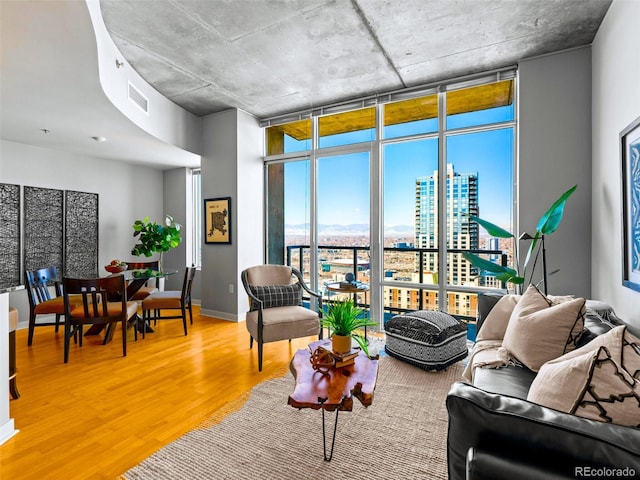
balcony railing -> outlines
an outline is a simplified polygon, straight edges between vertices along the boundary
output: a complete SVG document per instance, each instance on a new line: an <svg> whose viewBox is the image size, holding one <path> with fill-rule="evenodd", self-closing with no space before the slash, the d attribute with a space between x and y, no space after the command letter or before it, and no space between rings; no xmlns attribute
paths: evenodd
<svg viewBox="0 0 640 480"><path fill-rule="evenodd" d="M425 283L425 268L416 268L417 282L390 281L384 282L384 287L404 289L418 292L416 308L403 308L399 306L384 305L384 321L399 313L424 309L425 291L437 291L437 282L432 283ZM347 256L352 260L340 266L343 274L350 270L356 279L362 278L362 271L358 267L362 265L361 258L370 258L369 247L365 246L351 246L319 245L317 250L333 253L340 251L349 252L348 254L340 256L343 261ZM294 266L300 270L305 278L309 280L310 250L310 245L292 245L286 247L286 260L288 265ZM426 255L440 253L438 249L432 248L402 247L383 247L384 253L414 254L417 258L417 265L421 266L425 264ZM445 254L459 254L467 252L483 255L489 255L499 259L503 266L507 265L508 255L501 250L471 249L448 249ZM458 286L453 283L446 286L448 291L459 291L474 296L487 288L479 285L475 290L471 285ZM470 308L461 308L458 310L468 310L467 314L459 312L449 312L456 317L472 323L475 319L475 311L469 312ZM370 306L366 303L361 302L358 304L366 309ZM500 289L506 289L506 284L500 281ZM476 278L482 278L479 272ZM477 271L474 266L472 271Z"/></svg>

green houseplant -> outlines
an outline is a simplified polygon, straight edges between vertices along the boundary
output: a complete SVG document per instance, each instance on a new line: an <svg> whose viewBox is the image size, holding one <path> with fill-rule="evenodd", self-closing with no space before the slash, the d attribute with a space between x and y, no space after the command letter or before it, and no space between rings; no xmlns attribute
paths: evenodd
<svg viewBox="0 0 640 480"><path fill-rule="evenodd" d="M147 257L152 256L156 252L160 253L159 266L162 270L162 253L178 246L182 240L180 233L181 225L175 222L172 216L166 214L164 226L152 221L147 216L142 220L136 220L133 226L133 236L138 238L138 242L133 248L131 253L136 256L143 255Z"/></svg>
<svg viewBox="0 0 640 480"><path fill-rule="evenodd" d="M539 219L534 236L524 235L519 238L531 241L524 263L522 276L515 269L492 262L472 253L463 253L464 258L479 269L491 273L499 280L521 286L525 281L527 266L537 247L536 260L541 249L543 256L543 277L545 293L547 289L547 278L544 242L545 235L548 235L556 231L562 219L566 202L576 189L578 185L574 185L560 196ZM514 246L515 264L518 265L517 244L513 234L490 222L469 214L469 218L485 228L489 235L499 238L514 238ZM535 268L535 261L531 272L531 277Z"/></svg>
<svg viewBox="0 0 640 480"><path fill-rule="evenodd" d="M350 351L351 347L351 339L355 339L358 344L366 355L369 356L366 338L355 331L368 326L374 326L377 324L371 320L366 318L364 310L358 307L352 299L337 301L329 306L321 321L323 327L329 328L332 333L332 347L335 353L346 353Z"/></svg>

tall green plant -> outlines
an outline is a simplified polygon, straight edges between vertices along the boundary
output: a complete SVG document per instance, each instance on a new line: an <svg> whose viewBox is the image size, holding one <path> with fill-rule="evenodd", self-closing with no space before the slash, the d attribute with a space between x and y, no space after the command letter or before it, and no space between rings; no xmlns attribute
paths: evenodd
<svg viewBox="0 0 640 480"><path fill-rule="evenodd" d="M321 321L323 327L328 328L336 335L348 336L356 340L364 353L368 356L368 348L366 340L363 336L356 332L356 330L370 326L376 326L375 322L365 318L365 311L358 307L352 299L341 301L337 301L329 306Z"/></svg>
<svg viewBox="0 0 640 480"><path fill-rule="evenodd" d="M492 273L499 280L505 282L509 282L516 285L522 285L525 280L527 266L533 253L539 245L540 240L546 235L548 235L556 231L562 220L565 205L568 199L578 187L574 185L557 199L539 220L525 259L523 266L523 275L520 275L515 269L492 262L472 253L463 253L464 258L479 269ZM469 218L485 228L488 234L494 237L501 238L514 238L514 235L502 228L486 220L470 215ZM518 263L517 246L514 239L514 250L516 267Z"/></svg>
<svg viewBox="0 0 640 480"><path fill-rule="evenodd" d="M142 220L136 220L133 226L133 236L138 238L138 242L133 248L131 253L137 256L144 255L148 257L152 256L155 252L165 252L178 246L182 240L180 233L181 225L175 222L172 216L166 214L164 226L152 221L147 216Z"/></svg>

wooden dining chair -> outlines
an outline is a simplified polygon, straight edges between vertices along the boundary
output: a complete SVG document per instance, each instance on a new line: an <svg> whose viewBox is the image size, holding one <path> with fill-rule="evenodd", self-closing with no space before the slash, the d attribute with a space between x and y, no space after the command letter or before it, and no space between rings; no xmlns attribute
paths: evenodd
<svg viewBox="0 0 640 480"><path fill-rule="evenodd" d="M142 301L143 323L143 337L144 339L147 324L150 320L183 319L184 334L187 335L187 329L186 312L188 309L191 325L193 322L191 292L192 285L196 270L196 267L186 267L185 272L182 289L179 291L163 291L150 295ZM162 316L162 310L180 310L180 315Z"/></svg>
<svg viewBox="0 0 640 480"><path fill-rule="evenodd" d="M132 323L134 327L134 337L137 341L137 317L138 306L137 302L127 300L124 276L118 275L103 278L85 279L63 278L63 288L65 323L64 363L68 363L70 340L72 336L82 347L83 331L83 325L97 325L116 326L121 323L123 356L126 356L127 331L128 323ZM71 295L78 295L82 300L80 305L72 304Z"/></svg>
<svg viewBox="0 0 640 480"><path fill-rule="evenodd" d="M55 326L55 332L58 332L62 315L64 314L64 301L62 293L62 285L55 266L39 269L25 271L25 282L30 309L28 327L28 346L32 345L35 327L48 326ZM45 315L55 315L55 321L37 321L37 317ZM77 305L80 299L71 297L71 302L74 306Z"/></svg>
<svg viewBox="0 0 640 480"><path fill-rule="evenodd" d="M147 282L145 286L141 287L129 300L136 301L141 301L150 295L160 291L160 282L158 277L153 281L151 280ZM155 271L159 270L159 261L153 261L151 262L126 262L129 270L138 270L136 269L145 270L150 269ZM156 286L152 286L154 282Z"/></svg>

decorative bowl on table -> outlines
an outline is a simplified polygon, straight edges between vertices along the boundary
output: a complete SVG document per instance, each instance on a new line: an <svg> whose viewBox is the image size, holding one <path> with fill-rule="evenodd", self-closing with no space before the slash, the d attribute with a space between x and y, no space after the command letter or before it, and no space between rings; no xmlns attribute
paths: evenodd
<svg viewBox="0 0 640 480"><path fill-rule="evenodd" d="M104 267L109 273L119 273L124 271L127 270L128 266L127 264L119 264L117 265L108 265Z"/></svg>

